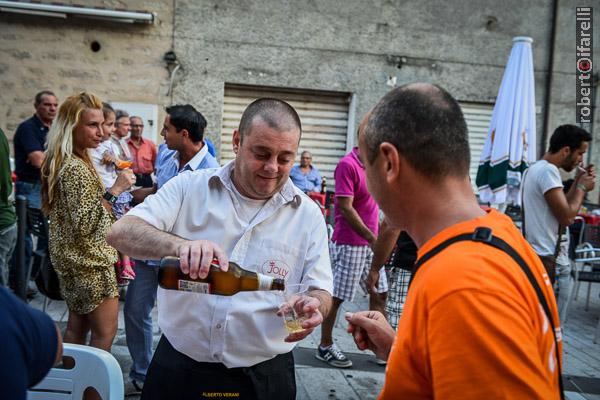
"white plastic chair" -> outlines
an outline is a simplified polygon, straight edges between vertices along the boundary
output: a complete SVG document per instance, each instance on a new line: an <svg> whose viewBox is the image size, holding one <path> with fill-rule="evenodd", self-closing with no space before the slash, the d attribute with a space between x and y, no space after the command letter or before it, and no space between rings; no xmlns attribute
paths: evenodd
<svg viewBox="0 0 600 400"><path fill-rule="evenodd" d="M94 387L103 400L122 400L124 396L124 388L122 372L117 360L109 353L103 350L88 346L64 343L63 357L67 356L73 358L75 363L74 368L70 369L52 368L43 381L28 391L28 400L53 400L82 399L84 391L89 387Z"/></svg>

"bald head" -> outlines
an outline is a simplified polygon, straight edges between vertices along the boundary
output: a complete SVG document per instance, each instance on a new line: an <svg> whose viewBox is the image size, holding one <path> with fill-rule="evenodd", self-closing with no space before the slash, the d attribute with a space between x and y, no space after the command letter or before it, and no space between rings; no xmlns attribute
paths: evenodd
<svg viewBox="0 0 600 400"><path fill-rule="evenodd" d="M450 94L439 86L423 83L415 83L399 87L387 93L373 109L364 129L364 138L367 149L367 158L371 164L377 156L380 144L386 142L393 144L398 151L417 172L431 180L436 181L446 176L464 177L469 174L470 152L468 141L468 133L462 112L458 103Z"/></svg>
<svg viewBox="0 0 600 400"><path fill-rule="evenodd" d="M308 167L311 165L312 159L312 155L308 150L307 152L306 150L301 153L300 162L300 166L304 168Z"/></svg>
<svg viewBox="0 0 600 400"><path fill-rule="evenodd" d="M262 98L256 100L249 105L244 112L240 121L239 130L241 143L245 136L251 132L251 127L255 120L259 119L271 128L281 132L287 132L297 130L301 133L301 124L299 116L293 107L286 102L278 99L268 98Z"/></svg>

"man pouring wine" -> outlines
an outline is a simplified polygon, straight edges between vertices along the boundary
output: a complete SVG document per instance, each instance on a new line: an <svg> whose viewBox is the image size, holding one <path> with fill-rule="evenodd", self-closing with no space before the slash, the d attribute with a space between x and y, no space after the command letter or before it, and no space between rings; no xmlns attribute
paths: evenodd
<svg viewBox="0 0 600 400"><path fill-rule="evenodd" d="M289 178L301 135L301 123L296 111L287 103L274 99L258 99L249 105L242 115L239 127L233 134L233 149L236 154L235 160L218 169L182 173L167 183L113 226L107 237L108 242L119 250L140 259L159 259L166 256L179 256L181 272L194 279L207 277L214 256L224 271L230 259L250 271L285 280L285 284L304 284L310 288L300 300L306 318L302 323L303 331L287 334L277 310L281 297L270 291L243 291L233 296L224 296L158 289L159 324L163 334L147 374L142 399L197 398L203 393L226 393L241 398L269 399L273 398L294 399L296 392L292 351L295 342L305 338L323 319L331 306L332 277L328 251L326 226L318 206L295 187Z"/></svg>

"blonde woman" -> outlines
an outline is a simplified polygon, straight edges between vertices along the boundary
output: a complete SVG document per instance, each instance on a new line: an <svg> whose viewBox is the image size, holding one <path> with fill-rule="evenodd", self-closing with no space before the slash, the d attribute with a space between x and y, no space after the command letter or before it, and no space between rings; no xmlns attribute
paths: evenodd
<svg viewBox="0 0 600 400"><path fill-rule="evenodd" d="M42 208L49 217L50 223L49 247L51 260L58 274L62 295L69 309L68 325L64 337L64 342L85 344L87 334L91 329L91 337L89 345L109 351L117 329L118 295L114 266L117 256L117 251L106 243L105 236L111 224L110 209L117 196L132 186L135 180L132 170L124 170L118 177L113 186L106 190L92 164L88 150L98 147L102 140L102 126L103 121L102 102L94 94L83 92L66 99L59 109L57 117L49 133L46 155L42 168Z"/></svg>

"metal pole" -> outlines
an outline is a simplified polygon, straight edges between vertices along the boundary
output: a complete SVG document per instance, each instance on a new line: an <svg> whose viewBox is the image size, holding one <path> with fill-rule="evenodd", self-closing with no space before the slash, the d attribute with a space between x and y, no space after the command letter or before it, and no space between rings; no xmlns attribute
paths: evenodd
<svg viewBox="0 0 600 400"><path fill-rule="evenodd" d="M17 232L17 239L15 251L15 280L14 284L15 294L24 301L28 301L26 296L28 281L28 267L25 262L26 256L26 249L25 238L28 233L27 230L27 200L25 196L18 195L16 198Z"/></svg>
<svg viewBox="0 0 600 400"><path fill-rule="evenodd" d="M558 11L558 0L554 0L553 3L551 21L551 30L549 47L548 52L548 70L546 78L544 105L544 110L543 123L541 135L541 145L538 151L538 157L541 158L547 150L548 131L549 127L551 99L552 95L553 75L554 53L556 38L556 30Z"/></svg>
<svg viewBox="0 0 600 400"><path fill-rule="evenodd" d="M34 2L30 3L28 2L0 1L0 7L3 11L24 12L22 13L33 12L40 13L43 15L60 17L65 18L67 14L73 15L102 18L108 18L116 21L154 23L156 17L154 13L139 11L126 11L114 10L86 7L79 7L67 5L51 4L45 4Z"/></svg>

